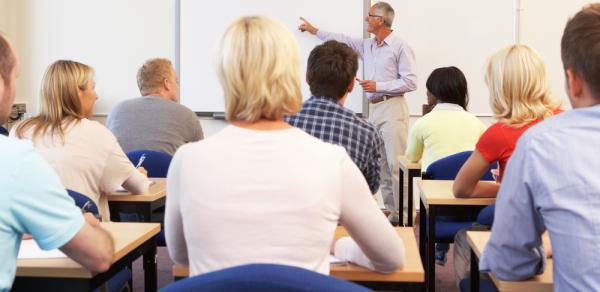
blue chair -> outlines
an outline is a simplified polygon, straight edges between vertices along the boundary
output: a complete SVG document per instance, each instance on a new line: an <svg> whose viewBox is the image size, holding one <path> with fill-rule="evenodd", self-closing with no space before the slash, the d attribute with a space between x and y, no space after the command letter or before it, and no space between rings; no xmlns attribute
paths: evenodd
<svg viewBox="0 0 600 292"><path fill-rule="evenodd" d="M485 208L480 211L477 217L476 222L480 225L488 226L490 227L493 225L495 208L495 204L487 206Z"/></svg>
<svg viewBox="0 0 600 292"><path fill-rule="evenodd" d="M465 151L448 156L433 162L422 175L422 179L445 180L454 180L460 169L473 152L471 151ZM454 220L451 218L438 218L436 221L436 235L435 242L439 242L452 243L455 235L460 229L471 227L474 221L472 220ZM491 171L487 171L480 180L494 180ZM497 168L497 163L494 163L489 170Z"/></svg>
<svg viewBox="0 0 600 292"><path fill-rule="evenodd" d="M479 284L479 291L482 292L494 292L498 291L492 282L486 279L480 279ZM466 278L462 280L461 280L459 284L459 288L461 292L468 292L472 291L471 287L470 286L470 278Z"/></svg>
<svg viewBox="0 0 600 292"><path fill-rule="evenodd" d="M459 171L462 166L468 159L471 155L473 151L464 151L440 159L429 165L426 171L422 174L422 179L445 180L454 180ZM448 244L453 242L455 234L460 230L464 228L468 228L473 225L475 218L467 218L437 217L435 224L435 243L441 243L437 249L436 253L441 252L445 255L442 250L448 250ZM490 170L498 167L495 162L484 175L481 179L484 180L494 180ZM441 259L446 258L443 255ZM427 231L428 229L428 222L427 224Z"/></svg>
<svg viewBox="0 0 600 292"><path fill-rule="evenodd" d="M138 150L134 151L127 152L127 156L131 162L136 166L141 156L145 154L146 157L142 165L148 172L148 177L158 177L165 178L167 175L172 156L166 153L161 152L152 150Z"/></svg>
<svg viewBox="0 0 600 292"><path fill-rule="evenodd" d="M9 134L9 133L6 128L5 128L1 126L0 127L0 135L8 136Z"/></svg>
<svg viewBox="0 0 600 292"><path fill-rule="evenodd" d="M109 291L121 291L127 284L131 284L132 273L129 268L125 268L119 272L106 282L108 292ZM75 203L78 207L87 212L90 212L99 218L99 211L97 206L93 200L86 196L78 192L71 190L67 189L68 194L75 200ZM99 292L102 290L99 288L94 291Z"/></svg>
<svg viewBox="0 0 600 292"><path fill-rule="evenodd" d="M127 155L130 161L136 166L141 156L145 155L146 157L142 165L147 171L149 177L157 177L166 178L172 158L172 156L166 153L152 150L137 150L128 152ZM164 231L164 225L161 221L161 232L156 237L158 247L159 246L166 246L166 241ZM121 221L139 221L137 214L120 214ZM164 209L158 211L158 213L163 212L164 214Z"/></svg>
<svg viewBox="0 0 600 292"><path fill-rule="evenodd" d="M160 290L164 292L189 291L209 291L232 292L236 291L253 292L271 292L332 291L357 292L371 291L371 290L353 283L341 280L301 268L289 266L273 264L249 264L212 272L193 277L173 283Z"/></svg>

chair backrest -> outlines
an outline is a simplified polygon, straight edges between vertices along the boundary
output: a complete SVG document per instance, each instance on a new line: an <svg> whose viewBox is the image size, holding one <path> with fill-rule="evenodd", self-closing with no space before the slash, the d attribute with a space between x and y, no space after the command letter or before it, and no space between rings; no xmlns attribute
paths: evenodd
<svg viewBox="0 0 600 292"><path fill-rule="evenodd" d="M494 204L487 206L480 211L477 217L476 222L481 225L491 226L493 225L495 208L495 204Z"/></svg>
<svg viewBox="0 0 600 292"><path fill-rule="evenodd" d="M423 179L444 180L454 180L460 169L464 163L465 163L472 153L472 151L466 151L453 154L448 156L440 159L430 164L427 169L423 174ZM493 180L493 177L491 173L491 169L497 168L497 163L493 163L488 170L482 177L481 180Z"/></svg>
<svg viewBox="0 0 600 292"><path fill-rule="evenodd" d="M186 291L218 291L225 292L232 291L259 292L281 291L285 292L308 291L341 291L358 292L371 291L371 290L355 284L301 268L274 264L249 264L225 269L200 275L176 282L162 289L163 292Z"/></svg>
<svg viewBox="0 0 600 292"><path fill-rule="evenodd" d="M172 156L166 153L161 152L152 150L137 150L126 153L129 159L136 166L141 156L145 154L145 159L142 165L147 171L149 177L161 177L163 178L167 176L168 171L172 158Z"/></svg>
<svg viewBox="0 0 600 292"><path fill-rule="evenodd" d="M83 210L87 212L90 212L96 216L99 216L99 211L97 206L93 200L92 200L87 196L75 191L67 189L68 194L74 199L76 205Z"/></svg>

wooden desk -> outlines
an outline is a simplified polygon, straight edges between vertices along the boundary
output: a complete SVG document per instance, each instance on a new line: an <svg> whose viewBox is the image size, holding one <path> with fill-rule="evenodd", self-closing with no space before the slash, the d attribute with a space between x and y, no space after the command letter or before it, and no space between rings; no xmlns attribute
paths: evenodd
<svg viewBox="0 0 600 292"><path fill-rule="evenodd" d="M553 291L553 263L552 259L547 259L546 268L543 274L534 277L528 280L522 281L506 281L498 280L493 274L489 273L491 280L499 291L508 291L549 292ZM482 252L490 237L491 233L488 231L467 231L467 238L471 250L471 291L479 291L479 269L478 260L481 256Z"/></svg>
<svg viewBox="0 0 600 292"><path fill-rule="evenodd" d="M108 271L98 274L94 274L69 258L35 259L17 259L17 269L12 291L91 291L98 287L142 255L143 259L145 286L145 291L156 291L157 287L156 252L156 242L154 237L160 230L160 224L152 223L103 223L102 226L114 237L115 251L113 263Z"/></svg>
<svg viewBox="0 0 600 292"><path fill-rule="evenodd" d="M426 285L428 291L435 291L435 264L434 260L435 248L435 240L429 240L435 237L435 227L436 217L441 216L476 216L482 208L495 203L495 198L455 198L453 194L452 187L454 181L450 180L418 180L417 184L420 190L420 212L419 235L419 248L422 259L425 263ZM425 234L427 229L427 235Z"/></svg>
<svg viewBox="0 0 600 292"><path fill-rule="evenodd" d="M346 264L334 264L330 265L330 275L341 279L355 282L373 289L386 290L422 291L424 279L424 272L420 257L419 257L413 228L405 227L397 227L396 230L404 242L406 259L404 267L390 274L380 274L350 263ZM172 268L173 276L177 279L188 277L189 271L187 266L175 265ZM338 227L335 234L335 239L347 235L346 230L342 227Z"/></svg>
<svg viewBox="0 0 600 292"><path fill-rule="evenodd" d="M156 183L154 183L150 186L148 194L140 195L142 194L131 194L128 192L118 192L108 195L109 207L111 215L111 221L120 221L119 214L122 213L135 213L141 215L144 222L151 222L151 215L154 210L165 206L166 196L166 178L149 178Z"/></svg>
<svg viewBox="0 0 600 292"><path fill-rule="evenodd" d="M420 162L411 162L403 155L398 157L399 161L399 210L398 214L400 215L399 224L401 226L403 226L404 194L404 174L407 173L408 184L408 188L407 193L408 200L407 212L408 210L407 219L407 226L413 226L413 203L414 201L413 196L414 188L413 181L415 177L421 177L421 167Z"/></svg>

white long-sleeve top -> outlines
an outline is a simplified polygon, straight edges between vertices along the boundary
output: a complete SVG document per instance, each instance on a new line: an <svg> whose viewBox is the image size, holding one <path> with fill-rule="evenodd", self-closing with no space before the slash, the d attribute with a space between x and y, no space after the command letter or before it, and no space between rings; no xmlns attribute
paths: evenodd
<svg viewBox="0 0 600 292"><path fill-rule="evenodd" d="M357 244L337 244L336 255L345 259L381 272L391 272L404 264L404 245L375 203L363 176L342 147L323 142L295 128L270 131L250 130L230 125L220 132L202 141L184 145L176 152L168 173L165 224L167 244L170 256L178 264L189 264L191 276L229 267L250 263L274 263L301 267L325 274L329 273L328 255L338 221L344 225Z"/></svg>

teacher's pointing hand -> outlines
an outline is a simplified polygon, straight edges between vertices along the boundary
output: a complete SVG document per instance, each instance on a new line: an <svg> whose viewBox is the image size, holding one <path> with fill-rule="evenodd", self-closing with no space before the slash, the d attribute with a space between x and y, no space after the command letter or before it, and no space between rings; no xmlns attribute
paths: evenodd
<svg viewBox="0 0 600 292"><path fill-rule="evenodd" d="M300 20L303 22L299 25L298 29L302 32L308 31L310 33L314 35L318 30L317 28L312 25L312 24L302 17L300 17Z"/></svg>

